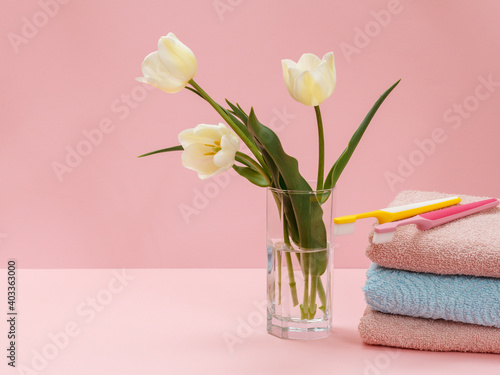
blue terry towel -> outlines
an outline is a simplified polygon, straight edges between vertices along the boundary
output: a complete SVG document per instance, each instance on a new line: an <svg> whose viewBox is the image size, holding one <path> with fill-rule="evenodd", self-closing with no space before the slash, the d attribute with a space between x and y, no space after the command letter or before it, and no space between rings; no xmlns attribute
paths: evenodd
<svg viewBox="0 0 500 375"><path fill-rule="evenodd" d="M418 317L436 319L443 319L500 328L500 279L492 278L457 275L442 275L414 272L385 268L373 263L367 271L367 281L363 289L367 303L374 309L383 312Z"/></svg>

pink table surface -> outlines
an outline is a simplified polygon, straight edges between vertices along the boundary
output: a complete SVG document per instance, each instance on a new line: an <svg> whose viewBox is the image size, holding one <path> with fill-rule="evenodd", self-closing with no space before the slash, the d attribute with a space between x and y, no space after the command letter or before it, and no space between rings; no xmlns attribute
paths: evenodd
<svg viewBox="0 0 500 375"><path fill-rule="evenodd" d="M361 288L365 280L365 269L336 269L334 277L334 330L328 339L306 342L280 340L267 334L265 327L265 271L261 269L147 269L118 270L100 269L76 270L40 270L22 269L18 271L17 322L17 368L8 367L4 354L0 364L1 374L55 374L73 375L104 374L108 375L175 374L359 374L367 375L392 374L499 374L500 356L488 354L454 353L439 353L370 346L362 344L357 331L357 325L365 307ZM0 327L2 348L7 344L7 319L1 319ZM7 311L6 285L0 286L0 295Z"/></svg>

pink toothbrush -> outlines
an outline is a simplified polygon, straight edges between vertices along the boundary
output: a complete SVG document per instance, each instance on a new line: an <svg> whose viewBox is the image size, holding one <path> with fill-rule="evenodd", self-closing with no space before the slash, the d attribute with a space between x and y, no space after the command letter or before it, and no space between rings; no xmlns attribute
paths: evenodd
<svg viewBox="0 0 500 375"><path fill-rule="evenodd" d="M443 224L496 206L500 203L498 199L493 198L481 201L452 207L422 214L406 219L377 225L374 229L374 236L372 242L375 244L381 244L389 242L392 240L397 227L410 224L416 224L419 230L427 230Z"/></svg>

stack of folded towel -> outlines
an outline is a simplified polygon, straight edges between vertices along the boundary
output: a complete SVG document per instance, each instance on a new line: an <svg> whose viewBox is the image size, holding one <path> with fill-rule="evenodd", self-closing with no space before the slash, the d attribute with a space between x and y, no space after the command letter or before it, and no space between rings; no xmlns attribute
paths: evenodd
<svg viewBox="0 0 500 375"><path fill-rule="evenodd" d="M369 244L366 253L373 263L367 273L367 280L364 290L368 306L359 326L360 337L366 344L391 346L424 350L500 353L500 208L496 207L425 231L419 231L414 224L398 228L391 242L379 245ZM396 206L447 197L451 195L430 192L404 191L398 195L390 206ZM462 205L488 198L461 195Z"/></svg>

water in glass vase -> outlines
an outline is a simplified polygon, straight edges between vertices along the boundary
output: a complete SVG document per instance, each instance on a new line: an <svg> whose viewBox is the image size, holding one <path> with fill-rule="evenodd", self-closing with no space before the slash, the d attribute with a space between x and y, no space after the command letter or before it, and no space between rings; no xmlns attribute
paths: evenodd
<svg viewBox="0 0 500 375"><path fill-rule="evenodd" d="M329 243L326 249L302 250L293 245L285 244L278 240L268 240L267 250L268 254L268 306L267 329L270 334L282 338L290 339L311 340L323 338L329 336L331 325L331 251Z"/></svg>

